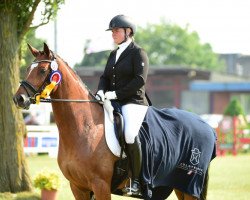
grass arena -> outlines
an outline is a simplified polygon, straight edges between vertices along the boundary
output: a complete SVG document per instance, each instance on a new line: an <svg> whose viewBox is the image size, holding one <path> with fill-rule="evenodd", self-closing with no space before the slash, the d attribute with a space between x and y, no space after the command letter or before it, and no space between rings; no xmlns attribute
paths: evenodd
<svg viewBox="0 0 250 200"><path fill-rule="evenodd" d="M248 200L250 195L250 172L249 174L250 166L250 153L240 154L236 156L228 155L220 157L216 157L211 163L210 168L210 177L208 191L208 200L230 200L234 199L241 200ZM59 190L58 199L61 200L74 200L68 181L64 177L58 167L57 163L56 158L49 157L48 155L40 155L38 156L31 156L27 157L28 166L30 171L31 178L34 178L35 175L44 168L48 168L56 171L60 174L61 182L61 186ZM32 200L39 199L40 194L40 190L35 189L35 193L38 198L28 198L30 197L22 198L17 198L22 194L18 195L4 194L0 194L0 200L4 200L23 199ZM126 200L133 199L135 198L119 197L112 194L112 200ZM173 200L177 200L176 195L172 194L168 199ZM23 195L24 196L30 196L28 195Z"/></svg>

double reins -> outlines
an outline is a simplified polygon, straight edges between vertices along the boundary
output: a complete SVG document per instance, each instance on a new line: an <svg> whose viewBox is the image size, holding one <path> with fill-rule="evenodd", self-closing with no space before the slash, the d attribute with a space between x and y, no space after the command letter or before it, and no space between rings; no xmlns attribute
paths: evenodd
<svg viewBox="0 0 250 200"><path fill-rule="evenodd" d="M84 103L88 102L93 103L102 103L102 101L100 100L98 100L94 97L95 99L90 100L74 99L54 99L52 98L40 99L40 102L46 103L59 102L69 102ZM94 95L90 93L92 97L93 96L95 96Z"/></svg>

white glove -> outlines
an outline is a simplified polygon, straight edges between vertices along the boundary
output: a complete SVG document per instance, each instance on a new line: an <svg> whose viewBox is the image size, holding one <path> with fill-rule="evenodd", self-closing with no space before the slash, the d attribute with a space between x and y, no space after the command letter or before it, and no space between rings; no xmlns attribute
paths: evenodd
<svg viewBox="0 0 250 200"><path fill-rule="evenodd" d="M115 91L109 91L107 92L106 92L104 96L106 101L106 99L109 100L117 99L117 96Z"/></svg>
<svg viewBox="0 0 250 200"><path fill-rule="evenodd" d="M102 101L103 103L105 98L103 90L99 90L96 95L96 97L95 95L96 99Z"/></svg>
<svg viewBox="0 0 250 200"><path fill-rule="evenodd" d="M114 122L114 118L113 113L114 108L113 107L110 100L105 99L104 102L104 108L108 113L110 119L112 123Z"/></svg>

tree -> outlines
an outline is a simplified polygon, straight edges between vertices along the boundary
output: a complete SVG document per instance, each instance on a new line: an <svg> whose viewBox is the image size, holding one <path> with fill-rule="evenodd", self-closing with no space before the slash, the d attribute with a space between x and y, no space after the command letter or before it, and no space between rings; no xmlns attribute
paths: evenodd
<svg viewBox="0 0 250 200"><path fill-rule="evenodd" d="M242 106L239 101L240 100L234 99L233 100L232 99L226 108L224 112L225 115L232 116L238 116L240 115L245 116L245 113Z"/></svg>
<svg viewBox="0 0 250 200"><path fill-rule="evenodd" d="M75 68L84 67L104 67L106 64L108 57L110 53L110 51L108 50L104 51L102 51L93 53L85 54L84 58L83 59L80 63L78 63L74 66Z"/></svg>
<svg viewBox="0 0 250 200"><path fill-rule="evenodd" d="M0 108L0 164L0 192L10 192L14 193L22 191L27 191L31 190L31 182L26 165L24 154L22 146L23 135L25 132L25 128L22 116L21 111L17 109L12 100L12 98L19 84L19 78L20 50L21 43L25 35L29 30L37 28L49 22L56 14L60 4L63 3L63 0L0 0L0 87L1 91ZM38 6L39 4L43 10L40 23L36 25L32 25L33 18Z"/></svg>
<svg viewBox="0 0 250 200"><path fill-rule="evenodd" d="M211 70L218 69L223 65L219 61L218 57L212 50L211 46L208 44L201 44L198 34L195 32L189 32L188 27L184 28L184 29L177 25L168 23L163 20L158 24L147 24L145 28L139 27L137 32L135 36L135 41L145 49L148 54L151 65L174 65L206 69Z"/></svg>
<svg viewBox="0 0 250 200"><path fill-rule="evenodd" d="M48 42L45 40L40 38L36 38L35 34L35 30L33 29L31 30L29 30L22 41L21 48L21 53L20 57L21 61L20 66L20 78L23 79L24 79L26 71L27 65L33 61L34 59L34 57L30 52L28 48L27 43L33 44L31 45L34 46L38 49L43 49L43 44Z"/></svg>
<svg viewBox="0 0 250 200"><path fill-rule="evenodd" d="M109 55L111 51L109 50L105 50L97 52L89 52L89 46L91 42L91 40L89 39L87 40L86 41L84 47L84 56L81 62L76 64L74 67L76 68L81 67L103 67L105 66Z"/></svg>
<svg viewBox="0 0 250 200"><path fill-rule="evenodd" d="M189 32L188 27L184 28L174 24L167 23L163 20L158 24L147 24L145 28L139 26L135 35L135 41L146 50L149 60L151 66L167 65L176 66L180 66L210 70L222 70L225 65L212 50L211 46L208 44L201 44L199 37L197 32ZM77 64L77 67L86 66L103 66L104 59L107 59L107 51L102 52L87 54L85 53L83 60L80 64Z"/></svg>

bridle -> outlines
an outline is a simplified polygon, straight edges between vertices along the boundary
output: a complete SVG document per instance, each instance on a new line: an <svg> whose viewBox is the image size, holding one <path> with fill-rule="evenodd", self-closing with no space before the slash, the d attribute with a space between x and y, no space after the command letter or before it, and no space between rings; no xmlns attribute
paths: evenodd
<svg viewBox="0 0 250 200"><path fill-rule="evenodd" d="M41 86L37 89L30 83L28 81L24 80L20 82L20 86L22 86L25 90L32 104L35 104L36 102L36 96L42 94L40 93L44 90L45 86L49 83L49 79L52 69L51 71L51 67L50 66L50 71L48 75L46 76L45 80ZM52 60L39 60L41 61L36 61L32 62L32 65L41 63L42 62L47 62L51 64ZM29 92L30 91L33 93L33 97L32 94L31 96Z"/></svg>
<svg viewBox="0 0 250 200"><path fill-rule="evenodd" d="M57 64L56 59L52 51L53 58L51 59L53 60L41 60L32 62L32 65L37 65L42 62L46 62L50 63L50 68L49 69L50 71L46 77L42 85L37 89L30 83L28 81L24 80L20 82L20 86L22 86L25 90L31 103L33 104L37 104L37 96L40 96L43 91L48 84L50 84L50 78L54 71L52 66L51 65L56 65L56 67L58 67ZM47 98L43 98L39 99L39 102L51 103L52 102L77 102L82 103L86 102L97 103L102 103L102 101L97 99L96 100L95 94L94 96L88 88L87 89L90 95L93 99L88 100L78 99L59 99ZM32 95L29 93L32 92Z"/></svg>

